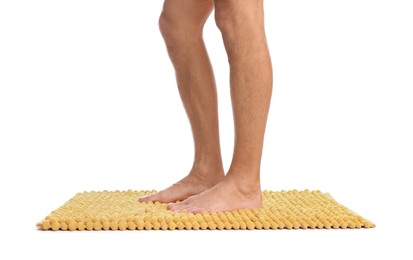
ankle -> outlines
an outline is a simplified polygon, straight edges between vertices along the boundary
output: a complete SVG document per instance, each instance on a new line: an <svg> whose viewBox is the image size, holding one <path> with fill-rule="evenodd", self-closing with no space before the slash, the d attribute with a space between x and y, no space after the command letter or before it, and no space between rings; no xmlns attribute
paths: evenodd
<svg viewBox="0 0 413 260"><path fill-rule="evenodd" d="M253 195L261 192L260 178L259 171L235 170L232 169L227 173L226 177L226 181L233 183L241 194L246 195L248 196L252 194Z"/></svg>
<svg viewBox="0 0 413 260"><path fill-rule="evenodd" d="M211 162L203 161L195 161L191 170L191 174L196 174L197 176L210 178L213 177L223 177L226 175L225 174L222 163L221 161L214 160L216 161L209 161Z"/></svg>

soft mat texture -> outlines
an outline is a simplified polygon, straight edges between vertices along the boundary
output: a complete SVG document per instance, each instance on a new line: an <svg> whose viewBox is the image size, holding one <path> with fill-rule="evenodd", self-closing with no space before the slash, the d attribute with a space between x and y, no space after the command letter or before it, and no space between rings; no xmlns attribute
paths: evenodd
<svg viewBox="0 0 413 260"><path fill-rule="evenodd" d="M166 205L158 202L140 203L136 201L140 197L156 191L117 191L87 192L79 193L36 225L41 230L151 230L167 230L186 229L190 230L241 229L300 229L361 228L373 228L374 224L353 212L335 201L329 194L318 191L264 191L263 196L263 208L259 209L196 214L184 212L180 213L167 210Z"/></svg>

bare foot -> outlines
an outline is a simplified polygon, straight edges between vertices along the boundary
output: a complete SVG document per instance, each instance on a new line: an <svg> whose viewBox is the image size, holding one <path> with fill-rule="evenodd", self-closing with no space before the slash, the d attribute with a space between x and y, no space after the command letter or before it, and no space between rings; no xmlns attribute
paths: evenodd
<svg viewBox="0 0 413 260"><path fill-rule="evenodd" d="M213 187L197 195L192 196L180 203L172 203L168 205L168 209L175 211L181 211L185 210L189 212L196 213L225 211L229 211L243 209L262 208L262 193L259 185L251 185L249 182L247 185L243 185L237 180L231 176L226 176L224 180Z"/></svg>
<svg viewBox="0 0 413 260"><path fill-rule="evenodd" d="M163 203L167 203L185 200L189 197L203 192L214 186L221 181L224 177L224 170L212 170L208 171L196 169L193 169L189 174L181 180L169 187L157 193L151 194L145 197L139 198L139 202L158 201Z"/></svg>

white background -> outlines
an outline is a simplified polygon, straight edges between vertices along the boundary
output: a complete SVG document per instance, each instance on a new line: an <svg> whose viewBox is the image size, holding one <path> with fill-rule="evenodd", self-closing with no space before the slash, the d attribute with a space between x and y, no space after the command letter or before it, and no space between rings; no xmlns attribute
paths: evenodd
<svg viewBox="0 0 413 260"><path fill-rule="evenodd" d="M2 0L0 4L0 165L1 219L2 259L21 259L23 255L45 259L126 258L159 257L207 258L219 256L248 257L264 256L285 259L358 259L382 256L400 259L412 259L411 244L405 236L411 234L411 213L412 182L407 180L413 173L413 75L412 1L392 0L314 0L266 1L266 29L273 62L275 82L262 163L262 185L265 190L316 189L331 193L335 199L377 224L377 228L368 230L244 231L122 232L42 232L36 230L35 224L78 192L86 190L162 189L188 173L192 163L193 151L191 132L174 80L174 73L158 30L157 21L162 1L95 1L91 0L53 1L34 1ZM229 91L228 66L220 34L212 18L206 25L205 37L215 71L218 85L222 150L226 170L231 160L233 145L233 127Z"/></svg>

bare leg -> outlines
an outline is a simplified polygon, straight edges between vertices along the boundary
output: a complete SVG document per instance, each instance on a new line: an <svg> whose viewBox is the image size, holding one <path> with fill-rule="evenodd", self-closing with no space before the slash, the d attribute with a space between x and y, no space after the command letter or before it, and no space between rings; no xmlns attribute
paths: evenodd
<svg viewBox="0 0 413 260"><path fill-rule="evenodd" d="M203 27L213 8L213 0L165 0L163 11L159 21L160 29L166 44L169 55L175 69L179 92L191 125L195 147L195 156L193 166L189 174L184 178L170 187L155 194L139 199L141 202L150 201L171 202L185 199L212 187L222 180L224 176L219 140L217 96L214 76L202 36Z"/></svg>
<svg viewBox="0 0 413 260"><path fill-rule="evenodd" d="M230 65L231 94L235 126L235 143L233 159L228 173L224 180L209 190L189 198L181 203L168 204L170 209L178 211L185 210L193 212L208 212L232 210L243 208L260 208L262 204L262 195L260 185L260 166L266 122L269 109L272 90L272 67L264 29L263 0L214 0L217 26L221 30Z"/></svg>

